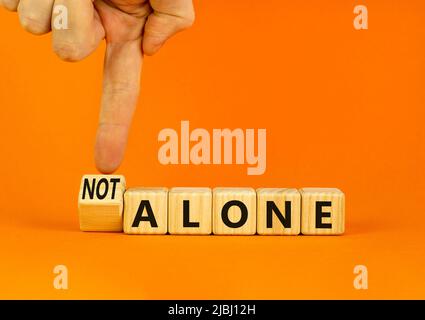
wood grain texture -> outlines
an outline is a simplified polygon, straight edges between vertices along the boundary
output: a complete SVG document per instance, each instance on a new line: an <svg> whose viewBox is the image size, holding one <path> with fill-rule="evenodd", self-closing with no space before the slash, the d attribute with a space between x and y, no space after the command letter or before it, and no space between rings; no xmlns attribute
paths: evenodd
<svg viewBox="0 0 425 320"><path fill-rule="evenodd" d="M123 228L122 216L123 210L123 195L125 191L125 178L121 175L84 175L81 181L78 204L80 227L81 231L98 231L121 232Z"/></svg>
<svg viewBox="0 0 425 320"><path fill-rule="evenodd" d="M305 235L339 235L344 233L345 229L345 196L343 192L336 188L302 188L300 191L302 199L301 226L301 232Z"/></svg>
<svg viewBox="0 0 425 320"><path fill-rule="evenodd" d="M171 189L169 193L169 234L201 234L206 235L211 234L212 228L212 192L210 188L191 188L177 187Z"/></svg>
<svg viewBox="0 0 425 320"><path fill-rule="evenodd" d="M168 188L140 188L132 188L127 190L124 195L124 232L128 234L167 234L168 200Z"/></svg>
<svg viewBox="0 0 425 320"><path fill-rule="evenodd" d="M260 188L256 190L257 192L257 233L261 235L298 235L300 232L301 206L301 196L297 189L281 188Z"/></svg>
<svg viewBox="0 0 425 320"><path fill-rule="evenodd" d="M213 191L213 233L219 235L252 235L256 233L256 193L254 189L250 188L215 188ZM245 211L246 220L244 222L242 219L244 215L242 211ZM240 226L235 226L239 222L244 223ZM228 223L226 224L224 220L228 216Z"/></svg>

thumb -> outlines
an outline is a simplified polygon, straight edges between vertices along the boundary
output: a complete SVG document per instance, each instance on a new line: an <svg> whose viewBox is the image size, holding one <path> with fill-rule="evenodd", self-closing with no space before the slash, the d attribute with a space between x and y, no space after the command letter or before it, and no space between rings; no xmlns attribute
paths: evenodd
<svg viewBox="0 0 425 320"><path fill-rule="evenodd" d="M141 36L138 39L125 42L107 43L105 58L103 89L101 108L95 148L95 159L96 165L99 171L105 173L109 173L113 172L118 168L122 161L127 143L128 134L131 122L137 102L139 94L141 69L143 57L141 47L142 43Z"/></svg>
<svg viewBox="0 0 425 320"><path fill-rule="evenodd" d="M148 55L152 55L156 53L168 39L178 32L190 27L193 24L195 16L192 0L151 0L150 3L153 11L148 18L144 29L143 52Z"/></svg>

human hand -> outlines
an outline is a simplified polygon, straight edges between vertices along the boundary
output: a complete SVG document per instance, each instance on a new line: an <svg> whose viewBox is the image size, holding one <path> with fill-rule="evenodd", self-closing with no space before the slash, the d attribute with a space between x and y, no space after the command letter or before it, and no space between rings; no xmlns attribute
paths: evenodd
<svg viewBox="0 0 425 320"><path fill-rule="evenodd" d="M105 55L103 87L100 116L95 148L95 160L98 170L104 173L110 173L116 170L122 162L127 142L129 129L139 94L140 82L140 76L143 54L152 55L157 52L167 39L176 33L192 25L194 18L194 12L192 0L0 0L0 5L11 11L17 11L22 27L31 33L39 35L52 31L53 49L60 58L66 61L79 61L91 54L98 46L102 40L106 39L107 46ZM68 28L59 30L51 27L53 10L56 5L64 5L68 10Z"/></svg>

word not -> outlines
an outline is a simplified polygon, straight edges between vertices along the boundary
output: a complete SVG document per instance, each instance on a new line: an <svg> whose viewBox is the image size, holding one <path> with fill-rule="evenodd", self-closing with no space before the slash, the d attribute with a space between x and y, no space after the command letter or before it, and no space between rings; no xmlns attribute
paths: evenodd
<svg viewBox="0 0 425 320"><path fill-rule="evenodd" d="M216 165L225 164L248 164L252 166L247 169L247 175L263 175L266 169L266 129L257 129L257 142L255 145L255 129L246 129L245 131L239 128L233 130L227 129L213 129L211 138L210 133L205 129L201 128L197 128L191 131L189 121L181 121L180 136L178 132L171 128L167 128L160 131L158 135L158 141L165 142L159 149L158 154L158 159L160 163L164 165L173 164L193 164L197 165L202 164L212 164ZM254 153L257 148L257 155Z"/></svg>
<svg viewBox="0 0 425 320"><path fill-rule="evenodd" d="M125 177L117 175L84 175L81 182L78 205L79 209L80 229L84 231L123 231L128 234L187 234L208 235L212 233L219 235L297 235L301 233L305 235L334 235L343 234L345 230L345 195L337 188L304 188L299 190L288 188L260 188L256 190L252 188L176 188L131 188L125 191Z"/></svg>

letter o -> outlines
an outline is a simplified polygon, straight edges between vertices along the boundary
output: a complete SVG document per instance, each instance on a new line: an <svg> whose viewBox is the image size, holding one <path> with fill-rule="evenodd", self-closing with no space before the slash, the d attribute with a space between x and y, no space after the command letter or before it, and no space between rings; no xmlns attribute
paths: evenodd
<svg viewBox="0 0 425 320"><path fill-rule="evenodd" d="M226 203L225 204L222 209L221 214L222 220L225 225L230 228L237 228L241 227L247 222L248 216L248 210L246 206L243 202L237 200L233 200ZM241 212L241 217L239 221L235 222L230 221L228 214L229 209L233 206L236 206L240 208Z"/></svg>
<svg viewBox="0 0 425 320"><path fill-rule="evenodd" d="M101 178L103 179L100 179L97 185L96 191L97 197L97 198L101 200L105 198L108 193L109 185L108 180L105 178ZM103 194L100 193L100 188L102 183L103 183L105 184L105 188Z"/></svg>

